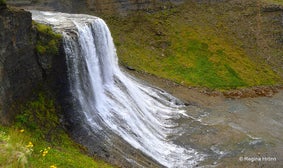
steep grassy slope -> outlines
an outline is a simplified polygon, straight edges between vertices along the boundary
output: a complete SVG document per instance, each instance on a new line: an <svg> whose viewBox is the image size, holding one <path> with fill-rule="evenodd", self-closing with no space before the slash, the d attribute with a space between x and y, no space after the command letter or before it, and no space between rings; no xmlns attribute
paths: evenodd
<svg viewBox="0 0 283 168"><path fill-rule="evenodd" d="M139 71L143 71L184 84L188 86L202 86L212 88L225 89L241 87L264 85L273 85L281 83L282 79L276 74L266 62L255 54L257 52L250 52L245 48L249 43L252 37L248 35L246 36L247 40L238 38L235 34L237 31L230 30L229 24L226 24L228 16L231 19L237 19L238 16L232 16L234 13L227 13L227 17L220 12L225 6L216 10L216 6L209 4L201 4L189 2L178 7L153 13L149 13L141 12L133 14L125 18L119 17L105 17L111 29L117 49L119 58L122 64L132 67ZM235 7L235 12L242 9ZM238 31L245 34L245 29ZM252 50L256 50L255 46ZM247 13L248 11L242 11Z"/></svg>
<svg viewBox="0 0 283 168"><path fill-rule="evenodd" d="M72 141L64 131L59 121L58 114L60 109L56 108L52 96L48 96L46 92L42 92L32 100L21 106L15 106L14 109L23 112L16 117L16 121L12 127L5 127L0 125L0 167L11 168L22 168L26 167L35 168L42 168L40 167L51 168L62 167L69 168L73 167L76 168L108 168L113 167L108 164L98 159L88 156L85 149Z"/></svg>
<svg viewBox="0 0 283 168"><path fill-rule="evenodd" d="M113 167L108 164L100 160L89 157L86 153L82 153L79 145L75 144L66 134L61 134L62 138L62 142L58 144L51 143L44 140L35 138L33 133L29 131L23 129L13 128L8 128L0 126L0 167L7 168L23 168L27 167L34 168L44 168L42 167L51 168L68 168L72 167L77 168L83 168L87 167L96 168L108 168Z"/></svg>

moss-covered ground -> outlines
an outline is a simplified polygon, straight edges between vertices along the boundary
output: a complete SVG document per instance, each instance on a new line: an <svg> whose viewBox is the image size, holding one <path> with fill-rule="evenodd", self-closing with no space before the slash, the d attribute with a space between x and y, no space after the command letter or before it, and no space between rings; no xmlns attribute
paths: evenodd
<svg viewBox="0 0 283 168"><path fill-rule="evenodd" d="M62 168L109 168L113 167L97 158L88 156L85 149L81 146L73 142L69 136L64 131L59 121L58 115L60 109L56 108L52 97L48 96L44 93L41 93L33 99L20 107L16 107L15 110L20 110L21 112L16 118L16 120L13 126L7 127L0 125L0 167L7 168Z"/></svg>
<svg viewBox="0 0 283 168"><path fill-rule="evenodd" d="M60 34L55 33L50 26L39 23L33 21L33 25L37 31L38 33L37 39L36 42L36 50L38 54L43 55L47 54L50 55L57 55L59 51L58 47L60 42L62 38L62 35Z"/></svg>
<svg viewBox="0 0 283 168"><path fill-rule="evenodd" d="M256 58L252 59L249 54L235 43L241 44L242 42L225 34L226 25L211 15L211 11L204 11L215 9L206 8L194 3L186 4L177 7L156 12L137 12L126 17L113 16L111 17L106 16L104 17L110 27L117 49L121 65L129 66L137 70L163 77L188 86L206 87L216 89L226 89L266 85L273 85L282 84L282 80L272 69L267 63ZM210 23L215 19L215 24ZM216 16L219 17L227 17L225 16Z"/></svg>
<svg viewBox="0 0 283 168"><path fill-rule="evenodd" d="M2 5L6 5L6 0L0 0L0 7Z"/></svg>

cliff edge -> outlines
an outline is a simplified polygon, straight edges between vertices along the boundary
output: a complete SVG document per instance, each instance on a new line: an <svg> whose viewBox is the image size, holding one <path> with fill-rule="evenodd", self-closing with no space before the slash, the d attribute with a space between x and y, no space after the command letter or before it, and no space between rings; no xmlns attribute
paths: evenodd
<svg viewBox="0 0 283 168"><path fill-rule="evenodd" d="M59 87L56 77L63 79L60 74L64 75L63 71L61 72L58 67L63 67L64 62L63 57L60 57L60 42L54 43L54 34L50 33L51 28L42 27L32 22L31 12L6 7L4 4L0 9L0 85L0 123L8 124L15 114L13 107L17 107L19 102L24 102L39 86L41 84L51 87ZM54 46L48 46L48 44L52 44ZM50 52L52 48L54 52ZM51 75L55 73L58 75Z"/></svg>
<svg viewBox="0 0 283 168"><path fill-rule="evenodd" d="M4 8L0 9L0 61L0 104L1 110L0 117L2 122L6 122L5 120L11 117L12 114L2 112L7 111L14 100L24 96L28 94L32 89L42 78L41 69L37 62L36 57L34 52L35 47L33 41L34 35L32 29L32 23L31 14L23 10L17 10L8 8Z"/></svg>

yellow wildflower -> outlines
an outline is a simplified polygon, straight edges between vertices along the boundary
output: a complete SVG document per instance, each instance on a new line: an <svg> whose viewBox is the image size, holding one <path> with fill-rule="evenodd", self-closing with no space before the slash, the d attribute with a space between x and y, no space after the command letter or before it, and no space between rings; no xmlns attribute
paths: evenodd
<svg viewBox="0 0 283 168"><path fill-rule="evenodd" d="M54 165L51 165L50 168L58 168Z"/></svg>
<svg viewBox="0 0 283 168"><path fill-rule="evenodd" d="M45 148L42 153L42 156L45 157L47 155L48 151L49 150Z"/></svg>
<svg viewBox="0 0 283 168"><path fill-rule="evenodd" d="M20 132L21 133L22 133L26 130L22 129L18 131Z"/></svg>
<svg viewBox="0 0 283 168"><path fill-rule="evenodd" d="M28 145L25 146L28 148L32 148L34 146L31 141L30 143L29 141Z"/></svg>

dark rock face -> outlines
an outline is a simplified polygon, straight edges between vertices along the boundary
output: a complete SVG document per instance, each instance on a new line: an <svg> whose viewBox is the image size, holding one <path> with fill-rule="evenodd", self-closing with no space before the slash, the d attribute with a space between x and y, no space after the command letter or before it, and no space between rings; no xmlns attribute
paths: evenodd
<svg viewBox="0 0 283 168"><path fill-rule="evenodd" d="M0 121L5 122L4 120L9 119L13 114L4 113L5 110L6 112L15 99L20 99L23 95L27 95L30 90L41 80L42 80L41 69L38 64L36 58L34 51L33 39L32 26L31 14L22 10L13 10L6 8L0 10L0 77L0 104L1 110L0 115L1 119Z"/></svg>
<svg viewBox="0 0 283 168"><path fill-rule="evenodd" d="M62 85L65 85L65 80L66 76L65 71L65 58L59 56L63 51L62 47L58 46L59 50L58 54L51 54L39 55L36 51L36 43L40 35L32 25L31 13L23 10L18 10L6 8L2 8L0 11L0 123L8 124L15 114L11 107L16 106L18 102L24 102L27 97L38 88L39 84L43 84L48 86L52 92L60 90Z"/></svg>

